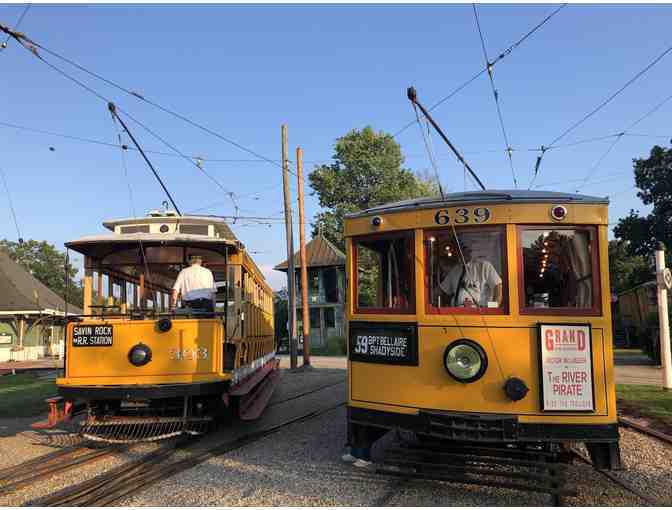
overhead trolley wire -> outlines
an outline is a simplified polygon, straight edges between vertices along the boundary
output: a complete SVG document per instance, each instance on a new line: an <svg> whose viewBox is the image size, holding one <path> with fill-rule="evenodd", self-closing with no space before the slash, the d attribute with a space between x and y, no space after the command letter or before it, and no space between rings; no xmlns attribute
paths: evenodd
<svg viewBox="0 0 672 510"><path fill-rule="evenodd" d="M554 146L555 144L577 128L606 106L625 90L653 67L668 54L672 51L672 46L670 46L655 58L617 90L605 99L596 107L591 110L578 120L571 125L561 133L547 146L540 146L541 153L538 157L535 166L533 176L527 189L531 189L532 185L536 179L539 171L540 164L546 151L549 146ZM619 132L618 138L622 136Z"/></svg>
<svg viewBox="0 0 672 510"><path fill-rule="evenodd" d="M37 47L44 49L23 35L10 31L10 35L16 39L25 49L31 52L34 56L67 79L73 82L99 99L106 102L108 106L114 104L111 100L80 80L76 78L42 57L37 50ZM228 195L233 203L235 210L239 207L234 197L234 193L226 189L212 176L207 172L193 159L182 152L128 112L115 105L114 115L121 112L138 125L169 148L178 155L193 165L208 178L216 184L222 191ZM146 161L148 161L143 150L136 143L136 147ZM7 31L6 27L0 25L0 29ZM170 199L170 194L164 188ZM54 52L46 51L50 54ZM171 197L171 202L175 205Z"/></svg>
<svg viewBox="0 0 672 510"><path fill-rule="evenodd" d="M103 141L79 136L60 133L16 124L2 121L0 121L0 126L17 129L19 130L68 139L79 142L105 146L113 148L120 148L124 150L137 151L135 147L124 144L121 145ZM239 159L211 158L193 155L187 156L195 161L199 159L204 162L233 163L258 163L262 160L256 159ZM170 152L156 150L144 149L145 153L174 157L183 157L183 155Z"/></svg>
<svg viewBox="0 0 672 510"><path fill-rule="evenodd" d="M494 66L509 55L560 11L568 5L566 2L557 8L515 42L508 47L495 58L491 64ZM487 66L468 79L445 96L440 99L428 108L430 112L453 97L482 75L487 72ZM415 123L415 120L411 120L400 129L392 135L395 138Z"/></svg>
<svg viewBox="0 0 672 510"><path fill-rule="evenodd" d="M495 104L500 126L505 143L505 149L512 175L514 186L517 190L518 186L515 169L513 163L512 154L513 150L509 141L501 109L499 98L499 94L494 82L493 69L493 65L490 61L488 56L484 38L482 31L478 14L476 4L472 2L473 11L482 49L490 84Z"/></svg>
<svg viewBox="0 0 672 510"><path fill-rule="evenodd" d="M281 164L275 160L268 158L241 144L181 114L145 97L144 95L123 86L89 69L69 58L34 41L23 34L13 31L0 23L0 29L19 42L26 47L24 43L26 43L33 47L32 52L42 60L47 62L37 54L37 48L67 63L85 73L123 92L195 127L233 146L275 166L281 167Z"/></svg>
<svg viewBox="0 0 672 510"><path fill-rule="evenodd" d="M621 132L617 134L617 136L604 153L600 156L596 162L588 171L579 188L584 186L616 145L622 138L624 136L628 134L628 131L659 110L665 104L672 99L672 95L668 96L662 101L657 104L643 115L633 122ZM578 189L575 191L578 193Z"/></svg>

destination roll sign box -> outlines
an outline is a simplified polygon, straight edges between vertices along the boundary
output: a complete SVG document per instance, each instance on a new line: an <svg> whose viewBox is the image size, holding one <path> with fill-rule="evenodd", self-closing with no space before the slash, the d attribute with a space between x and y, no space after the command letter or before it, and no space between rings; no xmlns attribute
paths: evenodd
<svg viewBox="0 0 672 510"><path fill-rule="evenodd" d="M364 323L353 322L350 326L350 337L349 356L351 361L356 361L373 363L418 366L417 328L413 325L404 325Z"/></svg>
<svg viewBox="0 0 672 510"><path fill-rule="evenodd" d="M108 347L113 345L113 325L84 325L86 326L75 325L73 328L73 334L72 343L73 347Z"/></svg>

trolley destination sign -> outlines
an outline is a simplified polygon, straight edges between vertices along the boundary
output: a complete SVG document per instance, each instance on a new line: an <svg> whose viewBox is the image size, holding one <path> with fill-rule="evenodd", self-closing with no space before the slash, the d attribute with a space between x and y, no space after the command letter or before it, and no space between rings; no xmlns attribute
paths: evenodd
<svg viewBox="0 0 672 510"><path fill-rule="evenodd" d="M540 324L540 340L542 395L542 407L544 411L594 411L591 333L589 324Z"/></svg>
<svg viewBox="0 0 672 510"><path fill-rule="evenodd" d="M350 329L350 360L375 363L418 366L418 359L417 333L415 326L407 325L360 323L352 323Z"/></svg>
<svg viewBox="0 0 672 510"><path fill-rule="evenodd" d="M73 347L83 347L87 346L98 347L108 347L113 345L113 325L75 325L73 328L73 334L72 343Z"/></svg>

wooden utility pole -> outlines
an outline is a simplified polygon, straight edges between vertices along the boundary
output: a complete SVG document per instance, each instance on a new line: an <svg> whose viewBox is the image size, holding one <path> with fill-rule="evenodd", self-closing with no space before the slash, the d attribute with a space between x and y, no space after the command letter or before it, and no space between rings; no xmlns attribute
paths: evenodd
<svg viewBox="0 0 672 510"><path fill-rule="evenodd" d="M296 325L296 298L295 271L293 255L293 239L292 216L291 201L288 170L288 153L287 126L283 124L281 129L282 137L282 162L284 203L286 230L288 263L288 314L289 322L288 326L290 353L290 369L297 369L297 348Z"/></svg>
<svg viewBox="0 0 672 510"><path fill-rule="evenodd" d="M303 353L303 366L310 366L310 347L309 336L310 332L308 290L308 281L307 260L305 244L305 226L304 203L304 187L302 161L303 153L301 148L297 146L296 153L297 183L298 195L299 219L300 247L301 283L302 315Z"/></svg>

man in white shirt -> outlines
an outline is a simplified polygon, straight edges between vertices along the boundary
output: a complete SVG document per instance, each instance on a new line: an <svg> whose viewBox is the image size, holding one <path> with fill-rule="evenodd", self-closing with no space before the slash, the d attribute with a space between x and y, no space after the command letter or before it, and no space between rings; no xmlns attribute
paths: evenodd
<svg viewBox="0 0 672 510"><path fill-rule="evenodd" d="M459 263L452 267L439 286L449 297L449 302L443 306L458 307L474 307L497 308L502 304L502 280L493 265L485 259L472 259L472 251L468 245L462 245L462 251L465 261L459 258Z"/></svg>
<svg viewBox="0 0 672 510"><path fill-rule="evenodd" d="M173 286L171 301L171 309L176 306L178 295L182 298L183 305L201 311L210 312L214 312L217 289L215 285L213 273L208 269L202 266L202 256L190 256L190 266L181 270Z"/></svg>

